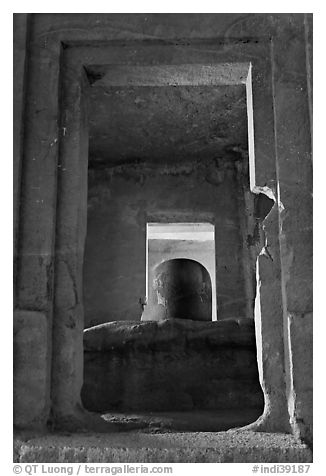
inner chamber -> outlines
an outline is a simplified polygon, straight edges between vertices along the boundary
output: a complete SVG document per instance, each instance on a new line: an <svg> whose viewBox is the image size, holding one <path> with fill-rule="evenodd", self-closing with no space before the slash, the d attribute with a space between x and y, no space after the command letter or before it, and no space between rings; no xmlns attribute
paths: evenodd
<svg viewBox="0 0 326 476"><path fill-rule="evenodd" d="M251 197L249 191L247 156L247 123L245 86L137 86L111 87L104 78L92 84L89 101L89 128L90 138L89 163L88 224L84 263L84 300L85 316L84 347L84 383L81 397L85 408L102 414L104 419L126 423L130 415L151 428L157 427L161 430L216 431L250 423L262 414L264 403L258 377L253 310L255 279L254 253L249 249ZM149 264L146 248L146 227L149 222L165 223L214 223L216 232L209 244L210 253L207 266L197 262L190 240L184 240L188 254L158 263ZM173 246L180 245L166 239L163 243L153 240L153 245L168 256ZM162 312L158 314L152 313L151 306L159 306Z"/></svg>

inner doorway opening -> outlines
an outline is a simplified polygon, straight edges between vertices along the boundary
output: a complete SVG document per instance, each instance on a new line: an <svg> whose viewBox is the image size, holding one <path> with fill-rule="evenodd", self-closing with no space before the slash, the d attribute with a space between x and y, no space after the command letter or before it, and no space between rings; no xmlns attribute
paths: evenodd
<svg viewBox="0 0 326 476"><path fill-rule="evenodd" d="M246 156L240 151L247 150L245 85L209 86L131 85L127 86L111 85L109 73L91 86L90 105L90 150L88 190L88 223L84 267L84 303L85 307L83 404L86 409L114 418L128 419L135 411L142 421L157 417L165 428L172 417L172 429L215 431L251 423L262 413L263 398L258 379L253 317L244 315L247 298L244 268L246 257L243 252L246 223L240 224L244 209L243 186L246 176L238 177ZM201 320L184 318L179 312L166 319L142 319L143 306L147 297L148 306L154 304L159 278L171 270L184 287L184 275L200 276L198 300L210 295L211 308L203 314L209 318ZM219 299L217 313L217 290Z"/></svg>
<svg viewBox="0 0 326 476"><path fill-rule="evenodd" d="M146 307L141 320L154 319L155 312L168 318L185 318L197 320L217 320L215 245L215 234L214 225L207 223L147 223L146 244Z"/></svg>

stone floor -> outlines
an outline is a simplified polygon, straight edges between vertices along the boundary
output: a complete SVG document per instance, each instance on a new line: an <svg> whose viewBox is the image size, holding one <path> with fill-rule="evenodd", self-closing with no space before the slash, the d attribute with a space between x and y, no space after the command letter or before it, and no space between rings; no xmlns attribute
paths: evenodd
<svg viewBox="0 0 326 476"><path fill-rule="evenodd" d="M120 429L127 431L131 429L137 429L146 432L169 431L206 432L216 432L225 431L237 427L241 427L253 422L261 415L261 408L247 408L241 410L237 409L221 410L222 411L215 410L213 411L205 410L170 412L160 412L106 413L101 417L106 421L114 424L118 424Z"/></svg>
<svg viewBox="0 0 326 476"><path fill-rule="evenodd" d="M225 432L151 432L138 430L126 432L101 434L97 433L72 434L66 433L37 435L17 434L15 438L14 455L14 462L25 463L125 463L206 463L258 462L275 463L307 463L312 462L312 454L306 445L295 440L292 435L282 434L258 433L241 430L233 430Z"/></svg>

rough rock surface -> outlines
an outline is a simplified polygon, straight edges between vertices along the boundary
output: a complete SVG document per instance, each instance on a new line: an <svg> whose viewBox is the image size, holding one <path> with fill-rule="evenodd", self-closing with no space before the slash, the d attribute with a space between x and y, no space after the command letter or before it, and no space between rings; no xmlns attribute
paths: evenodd
<svg viewBox="0 0 326 476"><path fill-rule="evenodd" d="M13 348L14 362L14 391L13 395L15 423L17 427L24 427L28 422L32 427L37 426L41 415L47 414L48 408L43 403L48 391L47 371L49 364L49 356L47 352L47 333L46 329L47 325L46 315L44 313L28 311L14 311L14 344Z"/></svg>
<svg viewBox="0 0 326 476"><path fill-rule="evenodd" d="M132 432L116 434L102 434L42 435L42 437L18 437L15 447L14 456L15 462L24 463L58 462L63 463L84 462L91 463L151 463L155 462L180 463L192 463L196 462L207 463L257 462L276 463L308 463L312 461L312 455L307 446L295 440L293 435L264 433L258 433L245 431L231 432L163 433L150 434L142 432Z"/></svg>
<svg viewBox="0 0 326 476"><path fill-rule="evenodd" d="M84 383L82 391L83 405L89 410L103 412L110 410L121 411L177 411L197 409L247 408L257 407L263 410L263 397L258 378L253 320L246 319L206 322L174 319L157 322L115 322L99 325L84 331Z"/></svg>

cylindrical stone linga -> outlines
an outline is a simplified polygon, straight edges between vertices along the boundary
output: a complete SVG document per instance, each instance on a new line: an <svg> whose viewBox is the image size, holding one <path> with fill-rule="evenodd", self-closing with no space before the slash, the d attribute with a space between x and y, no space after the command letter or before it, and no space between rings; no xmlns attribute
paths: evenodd
<svg viewBox="0 0 326 476"><path fill-rule="evenodd" d="M163 318L174 319L172 318L206 321L210 321L212 313L212 299L211 282L209 274L205 268L199 263L193 260L187 259L172 259L160 264L156 269L153 284L153 288L157 297L157 304L164 307L165 313L161 314Z"/></svg>

